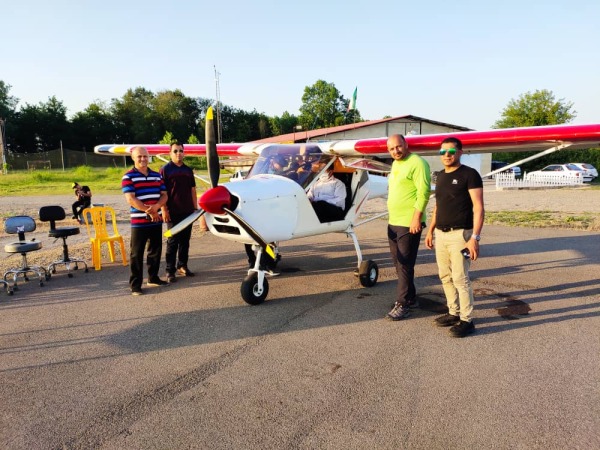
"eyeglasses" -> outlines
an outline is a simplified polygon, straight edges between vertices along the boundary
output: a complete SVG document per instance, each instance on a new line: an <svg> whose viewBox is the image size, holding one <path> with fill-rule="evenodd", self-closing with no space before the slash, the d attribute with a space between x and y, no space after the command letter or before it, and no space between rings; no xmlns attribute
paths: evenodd
<svg viewBox="0 0 600 450"><path fill-rule="evenodd" d="M444 155L447 153L450 155L452 155L456 154L457 150L458 149L452 148L450 149L440 149L439 154L443 156Z"/></svg>
<svg viewBox="0 0 600 450"><path fill-rule="evenodd" d="M182 153L183 155L184 151L185 150L178 150L176 149L172 151L172 152L176 154L178 153Z"/></svg>

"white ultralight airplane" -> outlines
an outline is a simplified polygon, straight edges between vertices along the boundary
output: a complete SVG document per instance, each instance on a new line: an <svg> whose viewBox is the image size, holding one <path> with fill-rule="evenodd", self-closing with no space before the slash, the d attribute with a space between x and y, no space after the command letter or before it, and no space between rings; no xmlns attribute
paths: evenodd
<svg viewBox="0 0 600 450"><path fill-rule="evenodd" d="M364 262L354 228L387 213L358 222L359 215L367 200L387 196L387 179L383 174L389 172L390 166L375 159L389 156L386 137L370 139L291 144L249 143L216 145L212 106L206 113L205 133L206 144L185 144L186 156L207 156L211 187L199 199L200 209L185 220L165 233L167 237L176 233L204 215L210 232L221 238L253 246L257 260L241 284L241 296L247 303L254 305L262 303L268 295L269 283L261 259L266 252L276 263L279 259L279 243L298 238L335 232L343 233L352 238L357 256L357 267L354 273L359 279L362 286L369 287L376 285L379 272L377 264L370 260ZM501 168L505 170L512 166L561 149L580 149L600 146L600 124L586 125L565 125L407 136L406 140L411 151L423 155L437 155L442 140L451 136L461 139L464 153L540 151L537 155ZM320 223L306 193L320 175L329 167L333 167L335 176L345 183L347 194L343 220ZM95 147L95 154L128 155L135 146L144 146L152 156L169 154L169 144L136 144L132 145L100 145ZM247 176L243 179L218 185L220 164L247 164L250 157L254 163ZM283 167L275 175L272 163L276 158ZM229 160L219 162L219 156L229 157Z"/></svg>

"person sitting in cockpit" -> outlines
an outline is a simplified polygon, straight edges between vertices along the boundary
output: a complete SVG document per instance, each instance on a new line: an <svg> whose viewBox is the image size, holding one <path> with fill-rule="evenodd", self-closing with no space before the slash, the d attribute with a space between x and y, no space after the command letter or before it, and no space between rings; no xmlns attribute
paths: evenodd
<svg viewBox="0 0 600 450"><path fill-rule="evenodd" d="M275 155L271 161L268 173L278 175L285 176L286 170L285 172L284 168L287 164L285 157L281 155Z"/></svg>
<svg viewBox="0 0 600 450"><path fill-rule="evenodd" d="M333 166L330 166L316 181L308 191L307 195L321 223L336 221L344 219L344 211L346 196L346 187L342 181L334 177L333 172ZM318 163L319 171L324 165L324 163Z"/></svg>

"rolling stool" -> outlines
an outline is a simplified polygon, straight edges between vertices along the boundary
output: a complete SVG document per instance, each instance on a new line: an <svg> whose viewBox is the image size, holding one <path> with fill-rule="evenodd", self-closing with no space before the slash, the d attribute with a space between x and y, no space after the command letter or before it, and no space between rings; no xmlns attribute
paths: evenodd
<svg viewBox="0 0 600 450"><path fill-rule="evenodd" d="M9 234L18 234L20 240L14 243L6 244L4 248L5 252L10 253L20 253L22 256L22 267L10 269L3 276L4 281L7 281L8 276L12 276L13 280L12 290L18 290L17 279L19 275L23 275L24 280L28 282L28 273L35 273L38 277L40 286L44 286L44 281L50 279L50 275L45 268L38 266L28 266L26 253L38 250L42 248L42 242L28 241L25 240L25 233L34 231L37 227L34 219L28 216L14 216L5 219L5 231Z"/></svg>
<svg viewBox="0 0 600 450"><path fill-rule="evenodd" d="M63 220L67 217L63 207L59 206L44 206L39 211L39 215L40 221L46 222L50 222L50 229L48 235L55 238L61 238L63 241L63 258L48 265L47 272L49 273L56 274L56 265L65 265L68 273L68 277L72 279L71 266L73 264L73 270L78 270L78 263L81 263L85 265L85 272L88 273L88 267L86 262L82 259L69 257L66 239L70 236L80 234L80 227L66 227L56 228L56 221Z"/></svg>
<svg viewBox="0 0 600 450"><path fill-rule="evenodd" d="M6 289L8 295L13 295L13 291L11 287L8 282L2 279L1 281L0 279L0 283L3 284Z"/></svg>

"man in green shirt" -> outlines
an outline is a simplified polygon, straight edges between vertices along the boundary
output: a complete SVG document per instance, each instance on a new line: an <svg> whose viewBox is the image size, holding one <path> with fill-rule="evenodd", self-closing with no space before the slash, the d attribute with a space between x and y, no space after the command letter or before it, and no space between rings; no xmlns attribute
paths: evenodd
<svg viewBox="0 0 600 450"><path fill-rule="evenodd" d="M387 318L394 321L406 318L409 314L409 308L418 306L414 281L414 269L422 231L425 224L425 211L429 200L431 175L429 165L423 158L410 152L406 141L402 135L397 134L389 137L387 143L388 151L394 160L388 180L388 198L387 202L389 215L388 232L388 239L392 258L398 275L397 296L393 309L387 314Z"/></svg>

